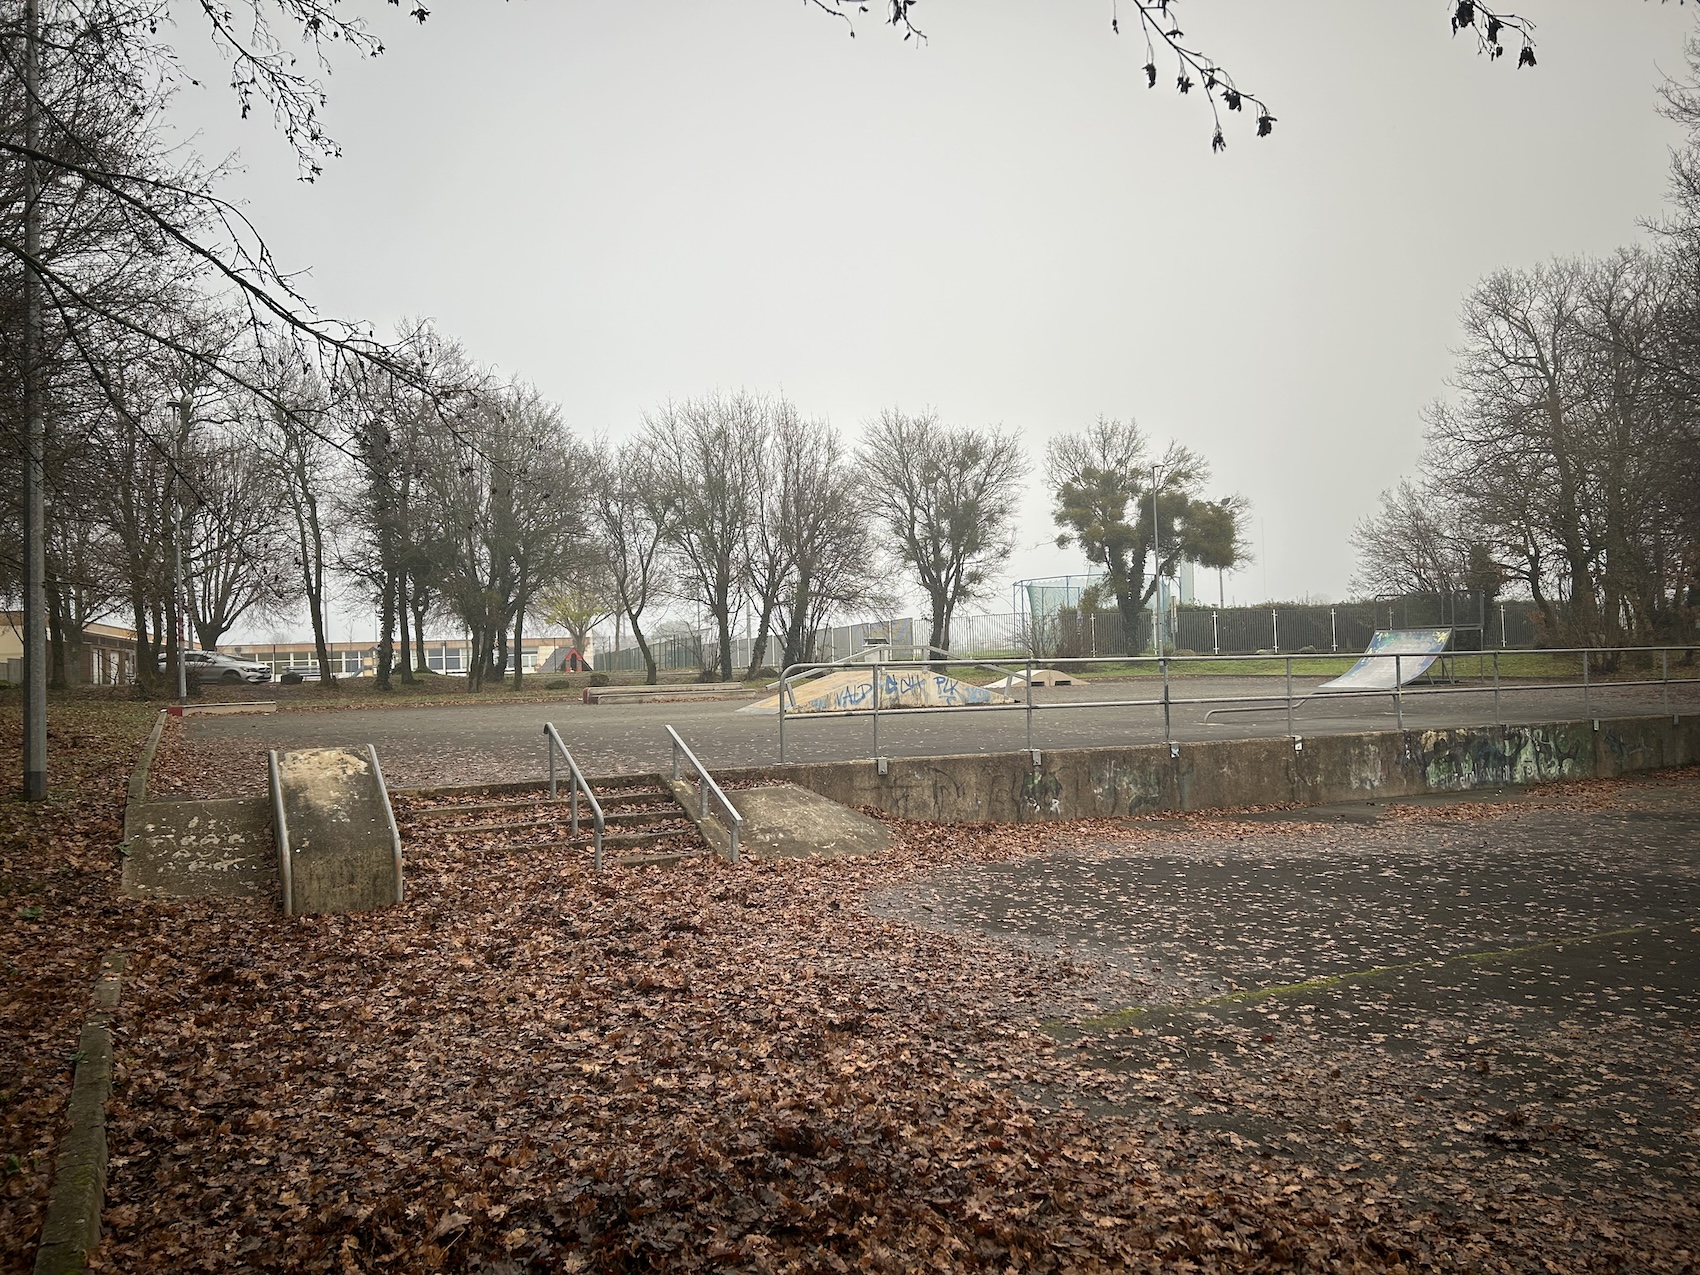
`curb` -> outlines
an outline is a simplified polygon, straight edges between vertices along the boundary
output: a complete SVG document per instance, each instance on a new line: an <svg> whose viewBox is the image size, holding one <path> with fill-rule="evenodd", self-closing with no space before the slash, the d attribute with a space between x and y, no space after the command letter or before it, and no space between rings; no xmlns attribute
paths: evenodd
<svg viewBox="0 0 1700 1275"><path fill-rule="evenodd" d="M146 803L149 774L169 714L169 710L161 709L157 715L155 723L139 754L128 785L123 831L123 840L128 841L132 834L134 820L140 807Z"/></svg>
<svg viewBox="0 0 1700 1275"><path fill-rule="evenodd" d="M74 1275L85 1270L87 1256L99 1243L108 1157L104 1107L112 1089L113 1069L111 1013L118 1001L127 954L115 951L104 957L94 991L95 1012L82 1028L68 1109L69 1127L60 1144L47 1213L37 1249L33 1275Z"/></svg>

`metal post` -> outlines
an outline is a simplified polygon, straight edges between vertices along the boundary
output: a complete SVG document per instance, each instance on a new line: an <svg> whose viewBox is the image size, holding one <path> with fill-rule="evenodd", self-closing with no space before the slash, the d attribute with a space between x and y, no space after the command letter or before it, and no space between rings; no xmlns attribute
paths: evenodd
<svg viewBox="0 0 1700 1275"><path fill-rule="evenodd" d="M674 781L678 781L680 777L679 744L676 736L672 743L671 777Z"/></svg>
<svg viewBox="0 0 1700 1275"><path fill-rule="evenodd" d="M23 759L25 800L40 800L47 796L47 668L45 570L45 421L39 383L42 347L39 287L34 265L40 260L40 179L34 155L39 146L38 0L25 0L24 59L24 246L26 260L22 268L24 341L21 354L23 430L24 434L23 519L24 586L23 591L23 676L25 685Z"/></svg>
<svg viewBox="0 0 1700 1275"><path fill-rule="evenodd" d="M1286 703L1287 733L1290 738L1294 733L1294 711L1292 681L1292 658L1289 654L1285 661Z"/></svg>
<svg viewBox="0 0 1700 1275"><path fill-rule="evenodd" d="M1025 714L1026 744L1027 751L1031 753L1033 745L1033 662L1030 655L1027 664Z"/></svg>
<svg viewBox="0 0 1700 1275"><path fill-rule="evenodd" d="M1503 724L1500 709L1500 682L1499 653L1496 649L1493 653L1493 699L1494 721L1495 726Z"/></svg>
<svg viewBox="0 0 1700 1275"><path fill-rule="evenodd" d="M1331 651L1338 652L1337 627L1337 621L1336 608L1330 607L1330 614L1331 636Z"/></svg>
<svg viewBox="0 0 1700 1275"><path fill-rule="evenodd" d="M575 773L572 777L571 790L571 833L575 838L579 832L579 786L577 777Z"/></svg>
<svg viewBox="0 0 1700 1275"><path fill-rule="evenodd" d="M1506 617L1505 607L1503 603L1499 607L1502 633L1501 638L1501 648L1508 646L1507 638Z"/></svg>
<svg viewBox="0 0 1700 1275"><path fill-rule="evenodd" d="M1666 715L1670 715L1669 692L1668 659L1669 655L1668 648L1663 648L1661 652L1661 670L1662 700L1663 710Z"/></svg>
<svg viewBox="0 0 1700 1275"><path fill-rule="evenodd" d="M1279 653L1278 609L1271 607L1272 621L1273 648L1274 652Z"/></svg>
<svg viewBox="0 0 1700 1275"><path fill-rule="evenodd" d="M1162 702L1164 725L1164 743L1170 743L1172 739L1170 690L1169 675L1169 664L1167 656L1160 656L1159 662L1163 680Z"/></svg>
<svg viewBox="0 0 1700 1275"><path fill-rule="evenodd" d="M881 755L879 736L879 712L881 693L881 684L883 679L880 675L879 665L870 666L870 673L873 695L873 752L876 762Z"/></svg>
<svg viewBox="0 0 1700 1275"><path fill-rule="evenodd" d="M546 729L545 734L549 776L549 795L551 802L557 798L557 786L555 749Z"/></svg>
<svg viewBox="0 0 1700 1275"><path fill-rule="evenodd" d="M1590 663L1588 650L1584 649L1582 653L1582 673L1584 696L1585 719L1592 720L1590 684Z"/></svg>
<svg viewBox="0 0 1700 1275"><path fill-rule="evenodd" d="M1219 613L1216 609L1212 611L1212 650L1214 655L1220 655L1219 638L1219 629L1218 625Z"/></svg>
<svg viewBox="0 0 1700 1275"><path fill-rule="evenodd" d="M1153 556L1156 591L1155 595L1156 605L1153 614L1153 631L1154 653L1160 656L1162 652L1160 621L1162 596L1162 573L1160 543L1160 530L1158 518L1158 468L1155 464L1152 468L1153 542Z"/></svg>
<svg viewBox="0 0 1700 1275"><path fill-rule="evenodd" d="M1394 657L1395 661L1395 683L1394 694L1396 709L1396 725L1399 730L1403 731L1402 704L1402 657L1396 654Z"/></svg>
<svg viewBox="0 0 1700 1275"><path fill-rule="evenodd" d="M779 691L779 763L784 765L786 760L785 739L785 714L789 669L782 671L780 680Z"/></svg>

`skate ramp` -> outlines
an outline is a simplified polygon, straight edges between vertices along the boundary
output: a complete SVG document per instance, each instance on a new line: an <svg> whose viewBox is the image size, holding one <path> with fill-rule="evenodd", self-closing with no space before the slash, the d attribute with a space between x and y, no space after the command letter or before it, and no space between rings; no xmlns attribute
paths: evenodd
<svg viewBox="0 0 1700 1275"><path fill-rule="evenodd" d="M878 708L887 709L951 707L969 705L1014 704L1015 699L994 689L981 687L923 668L890 669L878 666L860 666L831 673L788 687L786 713L820 713L870 710L875 707L877 687ZM750 713L777 714L780 708L778 693L738 710Z"/></svg>
<svg viewBox="0 0 1700 1275"><path fill-rule="evenodd" d="M1452 637L1451 628L1380 630L1375 633L1363 657L1346 673L1317 687L1316 693L1359 691L1390 691L1424 674L1444 652Z"/></svg>

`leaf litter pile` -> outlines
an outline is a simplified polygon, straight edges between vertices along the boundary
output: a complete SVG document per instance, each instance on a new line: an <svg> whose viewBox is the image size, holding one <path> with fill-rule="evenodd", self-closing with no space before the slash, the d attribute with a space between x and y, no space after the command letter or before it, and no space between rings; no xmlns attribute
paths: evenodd
<svg viewBox="0 0 1700 1275"><path fill-rule="evenodd" d="M1676 1191L1660 1217L1486 1188L1490 1208L1441 1208L1398 1176L1370 1175L1283 1139L1271 1092L1288 1083L1303 1103L1374 1104L1397 1082L1283 1042L1279 1066L1220 1070L1206 1082L1154 1021L1107 1021L1118 1006L1179 1013L1209 987L1067 937L1084 904L1066 892L1055 901L1057 943L967 906L986 873L1080 862L1265 856L1245 839L1295 838L1292 828L1201 822L1142 829L1103 821L1044 827L950 828L895 822L898 848L874 860L685 865L672 870L592 873L574 853L503 856L439 840L408 844L409 902L383 914L292 919L232 902L135 903L92 888L45 896L56 925L7 931L7 957L61 970L36 1018L60 1029L28 1040L35 1075L62 1073L95 958L109 945L133 952L119 1019L106 1238L92 1264L102 1270L1096 1270L1692 1269L1696 1244L1692 1207ZM7 1213L6 1270L28 1270L28 1208ZM1363 1123L1361 1161L1399 1151L1390 1119ZM1239 1100L1272 1126L1248 1136L1209 1114ZM1666 1047L1694 1053L1691 1021ZM1287 1131L1303 1134L1311 1113L1291 1111ZM26 989L8 974L9 1013Z"/></svg>

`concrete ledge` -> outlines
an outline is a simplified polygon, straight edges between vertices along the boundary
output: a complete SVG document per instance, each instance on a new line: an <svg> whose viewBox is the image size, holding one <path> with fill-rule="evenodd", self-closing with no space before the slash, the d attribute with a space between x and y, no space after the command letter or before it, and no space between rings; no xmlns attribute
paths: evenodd
<svg viewBox="0 0 1700 1275"><path fill-rule="evenodd" d="M789 782L851 807L872 807L900 817L941 822L1023 822L1269 805L1313 806L1580 778L1601 778L1700 762L1700 718L1677 720L1663 716L1511 726L1212 741L1042 752L1037 765L1029 752L889 759L883 776L874 761L808 763L715 772L721 782L766 777Z"/></svg>
<svg viewBox="0 0 1700 1275"><path fill-rule="evenodd" d="M587 687L583 693L583 702L588 705L604 703L652 703L657 702L737 698L756 693L747 690L741 682L725 683L689 683L628 686Z"/></svg>
<svg viewBox="0 0 1700 1275"><path fill-rule="evenodd" d="M1700 763L1700 719L1661 716L1536 724L1191 742L1044 751L1036 765L1030 752L889 758L884 776L873 760L713 768L716 781L790 783L852 808L870 807L901 817L940 822L1019 822L1277 805L1316 806L1583 778L1602 778ZM415 790L422 797L478 792L505 795L539 790L542 781ZM595 775L589 778L598 794L648 776Z"/></svg>
<svg viewBox="0 0 1700 1275"><path fill-rule="evenodd" d="M100 1011L91 1017L81 1031L68 1111L69 1127L61 1142L49 1204L36 1255L34 1275L68 1275L86 1270L87 1256L99 1243L108 1158L104 1109L112 1088L113 1058L110 1015ZM93 998L102 1011L116 1006L126 957L120 952L105 957Z"/></svg>
<svg viewBox="0 0 1700 1275"><path fill-rule="evenodd" d="M180 717L196 715L259 714L276 712L276 701L239 701L235 702L175 705L166 710L170 715Z"/></svg>
<svg viewBox="0 0 1700 1275"><path fill-rule="evenodd" d="M127 842L132 834L135 817L146 802L149 775L168 715L167 710L162 710L157 714L155 723L139 754L129 782L124 823L124 837Z"/></svg>

